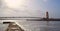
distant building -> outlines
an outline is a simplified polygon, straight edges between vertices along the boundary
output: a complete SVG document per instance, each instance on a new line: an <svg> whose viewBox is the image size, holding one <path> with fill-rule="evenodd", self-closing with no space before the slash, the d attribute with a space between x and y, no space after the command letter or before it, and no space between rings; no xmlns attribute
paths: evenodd
<svg viewBox="0 0 60 31"><path fill-rule="evenodd" d="M46 12L46 18L49 19L49 14L50 13Z"/></svg>

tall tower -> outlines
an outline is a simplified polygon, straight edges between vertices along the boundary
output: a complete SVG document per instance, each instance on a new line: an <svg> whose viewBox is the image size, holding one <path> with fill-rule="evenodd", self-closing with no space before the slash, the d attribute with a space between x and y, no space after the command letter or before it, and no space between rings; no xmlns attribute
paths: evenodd
<svg viewBox="0 0 60 31"><path fill-rule="evenodd" d="M49 19L49 14L47 10L46 15L46 19Z"/></svg>

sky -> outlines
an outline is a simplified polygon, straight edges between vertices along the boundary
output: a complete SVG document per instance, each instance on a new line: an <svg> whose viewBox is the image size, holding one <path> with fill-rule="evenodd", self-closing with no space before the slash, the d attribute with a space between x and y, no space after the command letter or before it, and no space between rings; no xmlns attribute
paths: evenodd
<svg viewBox="0 0 60 31"><path fill-rule="evenodd" d="M20 18L20 16L24 17L22 16L27 17L45 17L46 11L50 12L49 13L49 17L52 18L60 18L60 0L0 0L0 16L19 16Z"/></svg>

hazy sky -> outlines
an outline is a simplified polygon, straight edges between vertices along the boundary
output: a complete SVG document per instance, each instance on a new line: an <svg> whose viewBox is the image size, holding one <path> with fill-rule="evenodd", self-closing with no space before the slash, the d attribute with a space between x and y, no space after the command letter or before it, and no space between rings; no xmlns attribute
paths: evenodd
<svg viewBox="0 0 60 31"><path fill-rule="evenodd" d="M52 17L55 18L60 18L60 0L0 0L0 7L1 5L0 10L0 16L34 16L41 17L45 17L45 12L48 11L49 13L49 15L52 19Z"/></svg>

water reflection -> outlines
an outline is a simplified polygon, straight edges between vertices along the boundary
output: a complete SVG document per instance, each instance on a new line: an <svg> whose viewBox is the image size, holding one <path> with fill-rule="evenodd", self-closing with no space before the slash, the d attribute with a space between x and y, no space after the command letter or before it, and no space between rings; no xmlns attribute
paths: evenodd
<svg viewBox="0 0 60 31"><path fill-rule="evenodd" d="M47 21L32 21L20 20L14 20L16 22L18 22L16 23L26 31L60 31L60 21L49 21L48 25L49 25L47 28ZM0 31L4 31L7 26L7 23L6 25L2 24L0 24ZM12 20L10 20L12 21L14 21Z"/></svg>

